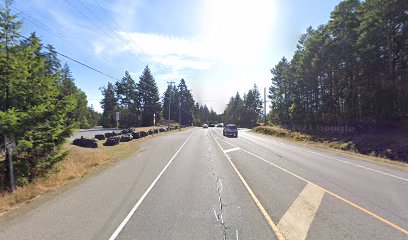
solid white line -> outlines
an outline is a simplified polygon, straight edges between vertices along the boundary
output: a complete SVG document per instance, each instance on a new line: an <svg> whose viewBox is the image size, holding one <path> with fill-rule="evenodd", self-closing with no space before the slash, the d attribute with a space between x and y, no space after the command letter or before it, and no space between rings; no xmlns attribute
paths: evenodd
<svg viewBox="0 0 408 240"><path fill-rule="evenodd" d="M134 206L126 217L121 223L109 239L110 240L115 240L118 235L132 216L137 209L148 194L155 185L159 179L181 150L187 142L197 130L196 130L188 137L178 150L169 161L167 164L156 178Z"/></svg>
<svg viewBox="0 0 408 240"><path fill-rule="evenodd" d="M234 151L240 150L240 148L238 147L234 147L236 148L226 149L228 150L222 150L226 153L228 153Z"/></svg>
<svg viewBox="0 0 408 240"><path fill-rule="evenodd" d="M357 164L356 164L343 160L333 157L323 154L308 150L307 149L291 145L292 144L287 144L277 141L271 139L267 139L261 138L262 139L265 141L270 141L286 146L291 147L307 152L317 155L318 155L335 160L336 161L351 165L357 167L367 170L371 171L385 175L408 182L408 179L398 176L384 172L374 169Z"/></svg>

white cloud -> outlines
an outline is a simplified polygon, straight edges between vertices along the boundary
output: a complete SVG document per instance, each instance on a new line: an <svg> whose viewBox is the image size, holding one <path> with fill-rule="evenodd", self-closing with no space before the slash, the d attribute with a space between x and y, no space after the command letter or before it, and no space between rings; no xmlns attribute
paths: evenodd
<svg viewBox="0 0 408 240"><path fill-rule="evenodd" d="M204 70L208 69L213 65L212 54L209 50L206 44L198 39L191 39L155 34L135 32L117 32L121 37L119 45L114 42L112 38L105 36L102 38L98 39L93 43L95 54L100 57L107 58L117 58L126 53L131 53L138 56L146 63L153 64L163 71L164 69L170 72L179 72L179 74L188 70Z"/></svg>

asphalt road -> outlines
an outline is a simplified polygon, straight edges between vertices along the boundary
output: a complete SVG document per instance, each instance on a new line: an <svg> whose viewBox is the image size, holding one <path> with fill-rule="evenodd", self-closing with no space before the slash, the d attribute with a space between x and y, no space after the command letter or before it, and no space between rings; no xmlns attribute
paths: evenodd
<svg viewBox="0 0 408 240"><path fill-rule="evenodd" d="M225 138L219 128L195 129L163 135L141 142L141 152L119 162L112 167L70 189L19 214L0 216L0 239L214 239L408 239L408 171L391 165L363 160L347 155L241 131L238 138Z"/></svg>

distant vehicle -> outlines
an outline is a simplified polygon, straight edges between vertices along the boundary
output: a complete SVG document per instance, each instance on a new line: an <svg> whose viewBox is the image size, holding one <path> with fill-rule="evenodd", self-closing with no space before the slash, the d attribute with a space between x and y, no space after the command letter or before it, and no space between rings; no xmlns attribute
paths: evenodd
<svg viewBox="0 0 408 240"><path fill-rule="evenodd" d="M223 123L219 123L218 122L217 127L224 127L224 124Z"/></svg>
<svg viewBox="0 0 408 240"><path fill-rule="evenodd" d="M208 124L203 124L202 127L204 128L208 128Z"/></svg>
<svg viewBox="0 0 408 240"><path fill-rule="evenodd" d="M238 137L238 130L236 125L234 124L229 124L225 126L223 130L223 135L226 136L231 136Z"/></svg>
<svg viewBox="0 0 408 240"><path fill-rule="evenodd" d="M215 124L212 123L208 126L212 127L215 127Z"/></svg>

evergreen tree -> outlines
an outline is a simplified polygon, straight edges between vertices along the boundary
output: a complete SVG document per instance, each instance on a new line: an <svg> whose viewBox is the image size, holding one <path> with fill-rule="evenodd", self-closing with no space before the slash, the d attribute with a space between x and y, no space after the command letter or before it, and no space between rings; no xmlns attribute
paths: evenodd
<svg viewBox="0 0 408 240"><path fill-rule="evenodd" d="M88 114L86 95L76 87L68 67L62 69L55 51L52 46L43 47L39 38L33 32L28 38L20 37L19 30L21 23L17 20L17 16L12 14L10 7L11 1L6 0L5 7L0 10L0 140L0 147L5 149L7 163L0 162L0 190L4 190L3 182L11 182L12 178L5 179L6 173L14 164L14 170L7 173L14 173L18 185L23 185L47 173L65 154L61 149L62 144L72 133L72 128L78 126L82 120L86 123Z"/></svg>
<svg viewBox="0 0 408 240"><path fill-rule="evenodd" d="M181 79L179 84L178 87L178 93L180 109L180 114L181 120L179 119L180 124L183 125L191 125L193 121L193 116L194 100L192 95L186 84L184 79Z"/></svg>
<svg viewBox="0 0 408 240"><path fill-rule="evenodd" d="M252 127L255 126L260 115L262 110L262 103L261 96L258 89L256 85L255 84L252 90L251 88L245 96L244 95L243 103L242 124L242 126Z"/></svg>
<svg viewBox="0 0 408 240"><path fill-rule="evenodd" d="M103 127L108 128L116 127L116 112L118 109L117 96L116 98L115 90L113 84L109 82L106 88L101 88L101 93L102 91L103 98L100 103L103 110L104 110L102 116L101 122Z"/></svg>
<svg viewBox="0 0 408 240"><path fill-rule="evenodd" d="M272 121L278 123L307 123L311 124L320 123L336 124L347 123L352 124L393 123L403 123L407 121L408 111L408 44L406 40L408 35L408 2L401 0L391 1L369 0L362 2L355 0L345 0L338 4L333 11L329 22L314 29L309 27L299 40L294 56L289 63L284 57L272 70L272 85L269 92L269 97L272 103L270 116Z"/></svg>
<svg viewBox="0 0 408 240"><path fill-rule="evenodd" d="M237 92L235 96L236 97L231 97L229 102L226 107L223 114L223 122L227 124L235 124L240 125L242 119L244 106L242 98L241 98L239 93Z"/></svg>
<svg viewBox="0 0 408 240"><path fill-rule="evenodd" d="M161 111L160 99L157 86L154 78L148 66L146 66L141 76L140 75L140 80L138 84L138 88L140 105L142 121L142 126L151 126L153 123L153 119L154 113L156 116L156 123L159 118Z"/></svg>
<svg viewBox="0 0 408 240"><path fill-rule="evenodd" d="M121 127L134 127L138 125L139 100L137 90L137 86L135 82L127 71L126 71L124 76L120 82L116 82L115 85L116 94L119 106L120 116L120 123Z"/></svg>
<svg viewBox="0 0 408 240"><path fill-rule="evenodd" d="M174 117L178 114L178 109L177 104L178 100L177 98L178 94L177 89L176 87L172 85L168 85L168 86L164 94L162 99L163 117L165 120L169 120L169 119L174 121L178 119Z"/></svg>
<svg viewBox="0 0 408 240"><path fill-rule="evenodd" d="M83 128L87 128L91 127L88 120L89 114L89 110L87 105L88 103L86 94L77 87L74 82L75 81L70 70L68 65L66 63L59 73L60 85L60 97L61 99L65 97L70 96L75 100L76 104L76 108L68 114L66 121L68 124L72 124L76 127ZM49 65L51 70L53 70L53 64Z"/></svg>

